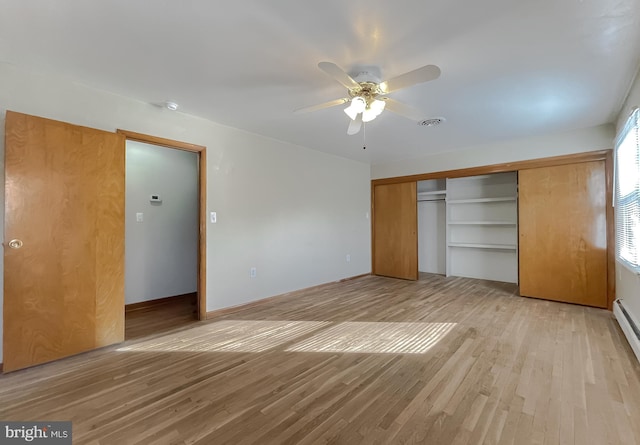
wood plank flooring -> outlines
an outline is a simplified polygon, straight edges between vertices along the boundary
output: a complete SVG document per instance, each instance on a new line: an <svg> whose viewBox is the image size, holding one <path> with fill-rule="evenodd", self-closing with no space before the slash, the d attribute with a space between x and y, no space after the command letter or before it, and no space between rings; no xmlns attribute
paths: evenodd
<svg viewBox="0 0 640 445"><path fill-rule="evenodd" d="M166 332L136 338L123 344L0 377L0 420L73 420L74 444L406 444L640 444L640 367L609 311L515 296L514 285L424 274L415 282L371 276L296 293L206 322L175 326Z"/></svg>
<svg viewBox="0 0 640 445"><path fill-rule="evenodd" d="M144 306L131 305L125 308L125 340L132 340L161 332L190 325L197 321L197 294L193 293L162 299L156 302L152 302Z"/></svg>

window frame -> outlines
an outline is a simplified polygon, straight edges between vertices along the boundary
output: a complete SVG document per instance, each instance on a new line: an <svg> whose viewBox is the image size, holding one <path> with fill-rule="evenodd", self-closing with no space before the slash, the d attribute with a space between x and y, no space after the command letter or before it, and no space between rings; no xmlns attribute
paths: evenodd
<svg viewBox="0 0 640 445"><path fill-rule="evenodd" d="M623 256L621 250L621 240L622 236L620 232L622 227L626 226L625 222L621 222L621 218L628 216L630 212L623 211L634 205L638 208L636 213L640 215L640 108L634 107L631 112L615 141L614 154L614 191L615 235L615 257L617 261L636 274L640 274L640 234L640 229L638 229L638 234L630 244L635 245L636 249L635 260ZM635 189L623 196L620 195L620 183L619 152L623 143L632 132L635 132L636 147L635 148L635 161L638 166Z"/></svg>

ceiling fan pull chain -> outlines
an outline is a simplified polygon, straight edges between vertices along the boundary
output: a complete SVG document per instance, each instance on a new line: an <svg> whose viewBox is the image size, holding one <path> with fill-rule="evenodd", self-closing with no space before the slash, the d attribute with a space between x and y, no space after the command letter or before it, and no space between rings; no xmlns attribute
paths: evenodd
<svg viewBox="0 0 640 445"><path fill-rule="evenodd" d="M366 149L366 123L363 122L363 150Z"/></svg>

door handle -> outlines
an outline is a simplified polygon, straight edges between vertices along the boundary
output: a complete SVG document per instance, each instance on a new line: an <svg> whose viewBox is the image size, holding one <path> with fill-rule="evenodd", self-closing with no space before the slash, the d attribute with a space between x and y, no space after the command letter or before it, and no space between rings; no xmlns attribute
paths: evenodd
<svg viewBox="0 0 640 445"><path fill-rule="evenodd" d="M13 249L19 249L23 246L23 242L21 240L17 239L12 239L14 240L9 241L8 246Z"/></svg>

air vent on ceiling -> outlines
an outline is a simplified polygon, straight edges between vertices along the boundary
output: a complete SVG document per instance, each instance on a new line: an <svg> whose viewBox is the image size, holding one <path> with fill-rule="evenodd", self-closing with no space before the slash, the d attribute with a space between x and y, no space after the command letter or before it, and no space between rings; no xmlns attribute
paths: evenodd
<svg viewBox="0 0 640 445"><path fill-rule="evenodd" d="M430 127L439 125L445 121L445 118L441 117L436 117L438 118L431 118L422 120L418 122L419 127L420 126L425 126Z"/></svg>

